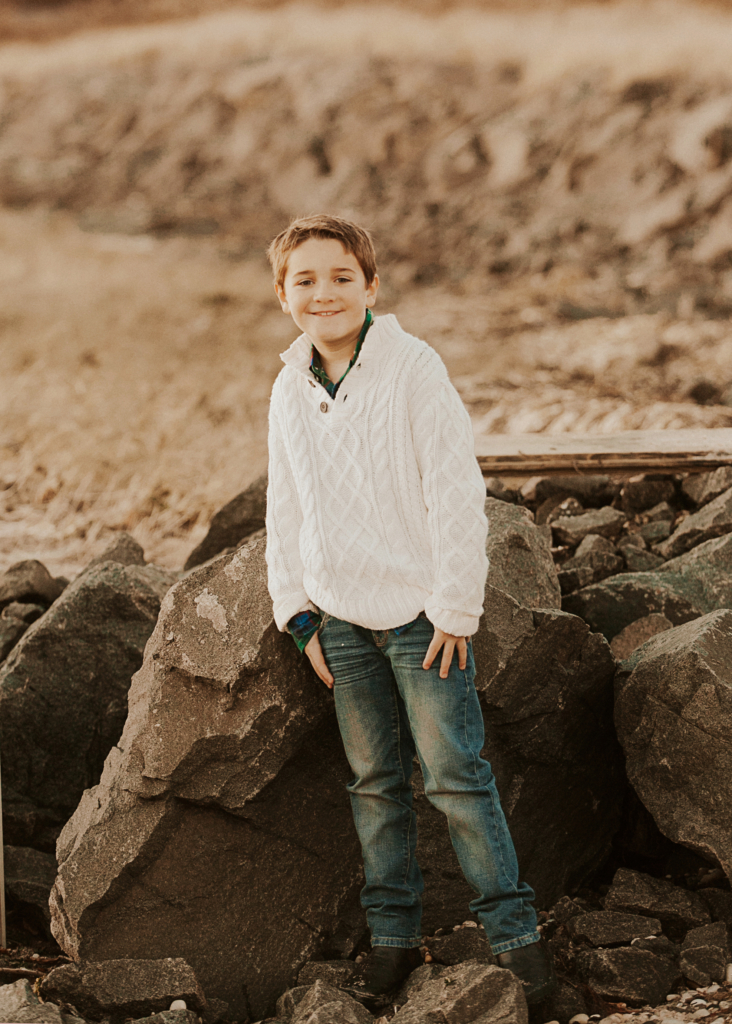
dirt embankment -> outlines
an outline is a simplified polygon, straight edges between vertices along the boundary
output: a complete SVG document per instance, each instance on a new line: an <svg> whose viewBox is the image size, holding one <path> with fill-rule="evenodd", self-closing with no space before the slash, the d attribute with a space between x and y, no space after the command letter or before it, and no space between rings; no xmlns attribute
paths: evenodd
<svg viewBox="0 0 732 1024"><path fill-rule="evenodd" d="M106 527L133 528L153 558L179 566L212 512L264 468L267 394L292 329L272 301L262 247L291 215L323 208L357 217L375 230L386 280L379 306L439 347L480 429L495 431L587 430L730 425L732 418L732 82L727 70L728 16L675 5L660 19L649 6L611 6L555 12L465 12L432 18L392 8L379 8L379 32L374 31L374 8L238 10L186 22L70 37L53 45L0 48L0 204L0 298L2 305L0 432L4 518L0 554L7 562L23 555L51 556L55 571L71 570L99 545Z"/></svg>

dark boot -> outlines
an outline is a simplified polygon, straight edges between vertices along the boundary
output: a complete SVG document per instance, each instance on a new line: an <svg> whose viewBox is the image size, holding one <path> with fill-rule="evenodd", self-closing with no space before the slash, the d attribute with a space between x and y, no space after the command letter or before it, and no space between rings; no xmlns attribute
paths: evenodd
<svg viewBox="0 0 732 1024"><path fill-rule="evenodd" d="M365 960L357 968L351 980L341 988L367 1006L371 1003L376 1005L385 1003L400 987L412 971L423 963L419 948L407 949L383 946L375 946Z"/></svg>
<svg viewBox="0 0 732 1024"><path fill-rule="evenodd" d="M552 994L557 985L551 954L543 940L531 944L504 952L497 956L499 967L512 971L522 983L527 1004L532 1005L540 1002Z"/></svg>

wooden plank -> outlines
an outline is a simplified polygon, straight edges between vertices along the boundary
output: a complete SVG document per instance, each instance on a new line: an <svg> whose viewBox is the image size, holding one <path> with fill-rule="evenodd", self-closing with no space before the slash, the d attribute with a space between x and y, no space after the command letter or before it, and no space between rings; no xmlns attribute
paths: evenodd
<svg viewBox="0 0 732 1024"><path fill-rule="evenodd" d="M694 472L732 465L732 428L701 430L631 431L610 435L567 434L479 435L476 439L476 454L484 476L511 476L604 473L615 476L644 471Z"/></svg>

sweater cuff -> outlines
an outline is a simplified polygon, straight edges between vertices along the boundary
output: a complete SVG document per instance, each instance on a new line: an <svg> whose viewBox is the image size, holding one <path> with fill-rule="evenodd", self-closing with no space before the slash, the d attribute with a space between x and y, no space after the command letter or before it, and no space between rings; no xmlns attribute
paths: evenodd
<svg viewBox="0 0 732 1024"><path fill-rule="evenodd" d="M274 617L276 625L281 632L288 632L288 621L300 612L305 611L319 612L317 608L310 600L304 589L300 591L281 598L274 603Z"/></svg>
<svg viewBox="0 0 732 1024"><path fill-rule="evenodd" d="M430 622L444 632L454 636L472 636L478 629L480 617L467 614L463 612L439 607L432 599L428 599L426 603L425 612Z"/></svg>

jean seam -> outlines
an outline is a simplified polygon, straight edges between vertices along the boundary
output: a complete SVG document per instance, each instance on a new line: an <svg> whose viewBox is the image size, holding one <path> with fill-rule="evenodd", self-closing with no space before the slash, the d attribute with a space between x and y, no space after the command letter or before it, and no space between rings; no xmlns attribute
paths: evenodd
<svg viewBox="0 0 732 1024"><path fill-rule="evenodd" d="M401 735L401 722L399 713L398 696L398 687L394 687L393 697L396 719L397 749L402 779L402 794L406 785L406 776L403 763ZM412 821L412 812L410 808L406 830L406 837L403 836L403 842L406 838L406 851L404 874L402 884L407 885L407 881L411 865L411 848L410 844Z"/></svg>

